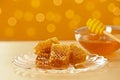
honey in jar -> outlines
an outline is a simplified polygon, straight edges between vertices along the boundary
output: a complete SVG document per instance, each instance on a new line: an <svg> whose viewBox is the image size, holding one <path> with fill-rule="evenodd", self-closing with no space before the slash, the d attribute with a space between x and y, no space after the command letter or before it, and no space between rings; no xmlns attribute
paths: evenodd
<svg viewBox="0 0 120 80"><path fill-rule="evenodd" d="M98 35L92 34L88 34L83 36L82 37L80 41L79 39L80 44L84 46L87 50L94 54L105 55L103 56L108 55L109 55L120 48L120 43L117 42L111 39L104 35Z"/></svg>

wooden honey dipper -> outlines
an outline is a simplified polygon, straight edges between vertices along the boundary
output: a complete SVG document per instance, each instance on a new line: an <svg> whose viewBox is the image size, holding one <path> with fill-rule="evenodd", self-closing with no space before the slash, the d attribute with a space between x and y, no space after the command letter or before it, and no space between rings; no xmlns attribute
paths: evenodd
<svg viewBox="0 0 120 80"><path fill-rule="evenodd" d="M120 39L119 39L113 35L111 34L111 28L112 30L111 26L106 26L100 21L96 19L89 19L87 22L87 26L90 31L96 34L104 34L114 40L120 43ZM107 31L107 27L108 28L110 31Z"/></svg>

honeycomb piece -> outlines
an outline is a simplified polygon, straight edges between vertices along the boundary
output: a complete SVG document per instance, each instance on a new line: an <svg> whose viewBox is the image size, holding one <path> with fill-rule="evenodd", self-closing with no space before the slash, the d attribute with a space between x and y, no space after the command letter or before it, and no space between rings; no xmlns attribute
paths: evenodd
<svg viewBox="0 0 120 80"><path fill-rule="evenodd" d="M38 57L38 61L39 59L40 58L42 58L49 59L50 55L51 54L46 53L42 53L38 55L39 58Z"/></svg>
<svg viewBox="0 0 120 80"><path fill-rule="evenodd" d="M70 51L70 47L66 45L57 44L53 44L51 48L51 51L50 56L51 54L49 61L52 68L57 69L65 69L69 67L69 61Z"/></svg>
<svg viewBox="0 0 120 80"><path fill-rule="evenodd" d="M73 66L74 65L78 63L84 62L86 59L86 53L80 48L76 45L75 44L71 44L70 47L71 53L70 58L70 62Z"/></svg>
<svg viewBox="0 0 120 80"><path fill-rule="evenodd" d="M49 60L50 54L46 53L41 53L41 54L37 56L36 61L36 66L39 68L46 69L50 69L51 68L49 62Z"/></svg>
<svg viewBox="0 0 120 80"><path fill-rule="evenodd" d="M59 42L57 38L56 37L52 37L54 38L51 38L47 40L39 42L35 48L35 54L40 55L38 54L44 53L48 53L49 54L50 53L52 44L59 44Z"/></svg>

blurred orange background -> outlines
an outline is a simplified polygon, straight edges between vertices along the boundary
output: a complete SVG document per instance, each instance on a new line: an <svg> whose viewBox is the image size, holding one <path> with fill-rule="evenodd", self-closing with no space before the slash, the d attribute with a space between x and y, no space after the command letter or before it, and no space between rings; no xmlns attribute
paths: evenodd
<svg viewBox="0 0 120 80"><path fill-rule="evenodd" d="M84 26L86 25L86 21L90 18L96 18L100 20L105 24L116 25L120 26L120 0L0 0L0 40L41 40L52 37L56 36L57 37L61 40L74 40L74 30L79 27Z"/></svg>

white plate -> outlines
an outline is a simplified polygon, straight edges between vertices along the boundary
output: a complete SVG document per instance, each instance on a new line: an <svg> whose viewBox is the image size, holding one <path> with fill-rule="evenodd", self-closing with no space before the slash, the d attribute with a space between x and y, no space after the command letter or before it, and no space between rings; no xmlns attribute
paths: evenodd
<svg viewBox="0 0 120 80"><path fill-rule="evenodd" d="M35 65L36 54L35 56L34 53L30 53L32 54L27 54L15 57L13 60L13 62L15 66L15 71L17 74L21 74L23 76L35 77L39 77L43 75L42 74L46 75L49 74L57 74L55 73L60 74L67 74L65 73L69 74L73 74L74 72L74 74L78 73L91 71L99 69L103 67L104 67L107 62L107 59L102 56L99 56L95 54L88 55L86 61L84 63L85 67L77 69L76 69L72 66L71 65L68 69L62 70L48 70L37 68L35 67L36 63Z"/></svg>

